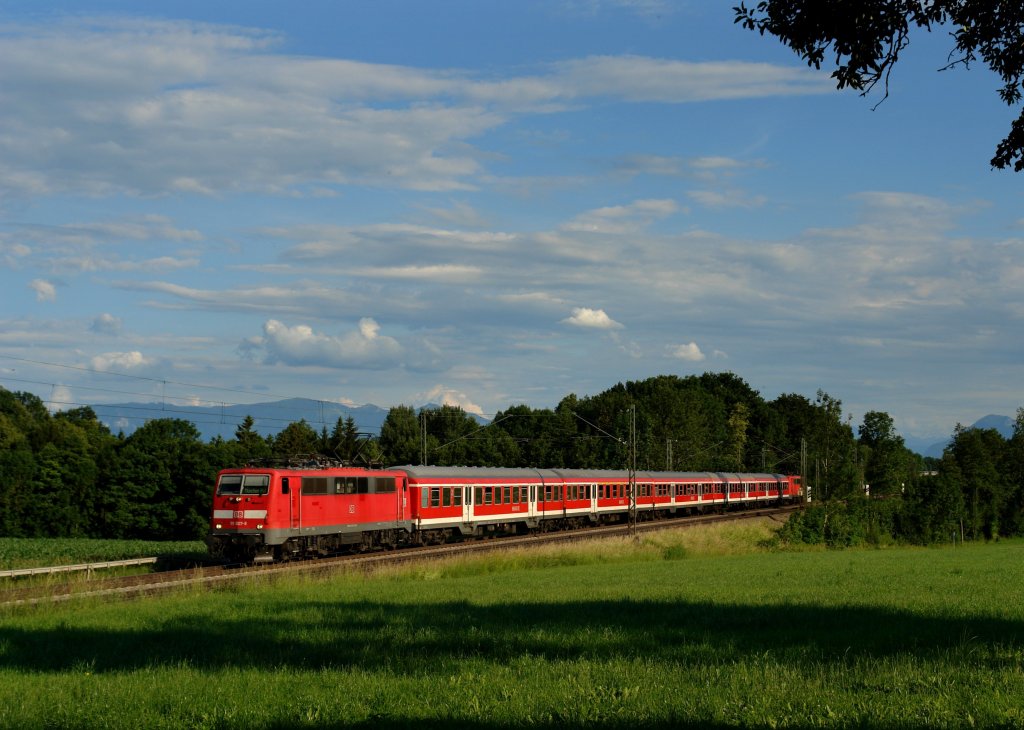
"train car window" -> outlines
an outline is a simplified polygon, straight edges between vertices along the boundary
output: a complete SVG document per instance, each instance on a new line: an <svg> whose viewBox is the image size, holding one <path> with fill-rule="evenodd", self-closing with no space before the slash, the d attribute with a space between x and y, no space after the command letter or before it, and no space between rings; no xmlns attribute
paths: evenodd
<svg viewBox="0 0 1024 730"><path fill-rule="evenodd" d="M452 487L445 487L442 491L442 506L447 507L451 506L452 496Z"/></svg>
<svg viewBox="0 0 1024 730"><path fill-rule="evenodd" d="M394 493L396 492L395 479L392 477L376 477L372 479L372 493L383 494Z"/></svg>
<svg viewBox="0 0 1024 730"><path fill-rule="evenodd" d="M426 509L429 505L429 490L425 487L420 487L421 497L421 507Z"/></svg>
<svg viewBox="0 0 1024 730"><path fill-rule="evenodd" d="M357 477L357 491L356 489L357 494L365 494L369 493L369 479L366 477Z"/></svg>
<svg viewBox="0 0 1024 730"><path fill-rule="evenodd" d="M285 477L281 479L281 494L290 494L289 478Z"/></svg>
<svg viewBox="0 0 1024 730"><path fill-rule="evenodd" d="M302 477L301 482L301 490L303 495L325 495L329 493L328 479L324 477Z"/></svg>
<svg viewBox="0 0 1024 730"><path fill-rule="evenodd" d="M236 495L241 492L242 478L242 474L226 474L221 476L217 491L218 495Z"/></svg>
<svg viewBox="0 0 1024 730"><path fill-rule="evenodd" d="M493 504L493 487L489 486L484 488L484 504L489 505Z"/></svg>
<svg viewBox="0 0 1024 730"><path fill-rule="evenodd" d="M478 486L475 489L475 504L479 505L483 504L483 488Z"/></svg>
<svg viewBox="0 0 1024 730"><path fill-rule="evenodd" d="M440 487L432 487L430 490L430 507L438 507L440 504Z"/></svg>
<svg viewBox="0 0 1024 730"><path fill-rule="evenodd" d="M454 487L452 491L453 502L453 506L457 507L462 506L462 497L463 487Z"/></svg>
<svg viewBox="0 0 1024 730"><path fill-rule="evenodd" d="M511 488L508 484L503 487L503 503L511 503Z"/></svg>

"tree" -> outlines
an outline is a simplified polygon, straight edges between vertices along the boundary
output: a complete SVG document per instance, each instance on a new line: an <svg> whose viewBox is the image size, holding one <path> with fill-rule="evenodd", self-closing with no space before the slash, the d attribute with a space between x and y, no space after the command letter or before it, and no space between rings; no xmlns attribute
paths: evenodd
<svg viewBox="0 0 1024 730"><path fill-rule="evenodd" d="M735 22L748 29L775 36L801 56L810 66L820 69L828 53L834 54L836 67L832 75L840 89L850 87L867 95L881 80L888 94L888 81L893 68L908 45L911 32L915 27L929 31L947 26L955 43L944 68L967 67L980 59L1004 81L998 93L1006 104L1013 106L1021 102L1024 67L1024 6L1020 2L964 0L764 0L749 8L742 2L735 9ZM998 145L990 164L994 167L1024 171L1024 115L1023 111L1012 124L1009 133Z"/></svg>
<svg viewBox="0 0 1024 730"><path fill-rule="evenodd" d="M810 475L805 475L805 483L810 482L815 489L814 499L844 498L859 491L858 475L854 459L855 446L851 427L842 422L842 401L819 389L814 405L815 413L811 430L808 436L808 469L812 470Z"/></svg>
<svg viewBox="0 0 1024 730"><path fill-rule="evenodd" d="M422 448L419 421L413 407L401 405L390 409L380 431L379 443L385 459L389 464L402 464L417 465L421 463L421 454Z"/></svg>
<svg viewBox="0 0 1024 730"><path fill-rule="evenodd" d="M911 461L902 437L896 431L893 419L886 412L870 411L865 414L863 422L859 429L860 444L865 448L866 460L864 467L864 480L870 487L871 496L893 496L901 494L905 485L911 480Z"/></svg>
<svg viewBox="0 0 1024 730"><path fill-rule="evenodd" d="M733 406L732 412L728 420L729 434L729 454L733 470L742 471L747 439L748 417L749 410L745 403L739 402Z"/></svg>
<svg viewBox="0 0 1024 730"><path fill-rule="evenodd" d="M336 457L347 463L353 463L360 452L365 440L359 438L361 437L352 415L343 418L339 416L329 438L326 453Z"/></svg>
<svg viewBox="0 0 1024 730"><path fill-rule="evenodd" d="M291 423L278 434L274 440L273 448L274 456L284 459L300 455L308 455L318 452L319 438L317 432L302 418L300 421Z"/></svg>
<svg viewBox="0 0 1024 730"><path fill-rule="evenodd" d="M955 462L962 476L962 486L967 520L966 529L969 537L990 539L1005 534L1000 520L1010 492L1002 476L1002 458L1006 449L1005 439L995 430L968 428L958 425L955 430L952 443L947 447L947 452Z"/></svg>
<svg viewBox="0 0 1024 730"><path fill-rule="evenodd" d="M1004 472L1009 491L1002 520L1005 530L1013 534L1024 534L1024 408L1019 408L1016 416L1013 434L1007 444L1006 450Z"/></svg>
<svg viewBox="0 0 1024 730"><path fill-rule="evenodd" d="M255 431L255 419L250 415L246 415L235 431L234 444L240 457L238 465L269 457L271 450L266 440Z"/></svg>

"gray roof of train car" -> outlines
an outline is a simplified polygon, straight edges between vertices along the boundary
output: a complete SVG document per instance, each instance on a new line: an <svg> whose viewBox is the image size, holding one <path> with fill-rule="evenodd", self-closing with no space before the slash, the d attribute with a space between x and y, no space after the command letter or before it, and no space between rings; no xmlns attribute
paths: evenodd
<svg viewBox="0 0 1024 730"><path fill-rule="evenodd" d="M417 479L440 478L477 479L519 479L540 477L544 479L586 479L599 481L603 478L612 479L620 479L628 476L628 472L624 470L541 469L525 468L412 466L391 466L388 470L405 472L411 477ZM637 471L636 476L637 480L652 479L707 480L711 481L723 478L744 481L767 481L786 479L785 475L777 474L757 473L667 472Z"/></svg>

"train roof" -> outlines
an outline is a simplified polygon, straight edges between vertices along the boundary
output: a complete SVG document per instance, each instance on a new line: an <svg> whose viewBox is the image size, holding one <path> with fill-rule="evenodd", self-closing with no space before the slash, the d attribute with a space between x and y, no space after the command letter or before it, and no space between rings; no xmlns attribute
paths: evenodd
<svg viewBox="0 0 1024 730"><path fill-rule="evenodd" d="M404 472L413 479L500 479L519 480L540 478L544 480L581 480L594 481L628 479L629 472L625 470L545 469L522 468L418 466L391 466L388 470ZM673 472L636 471L637 481L702 481L714 481L726 479L733 481L774 481L788 478L783 474L752 473Z"/></svg>

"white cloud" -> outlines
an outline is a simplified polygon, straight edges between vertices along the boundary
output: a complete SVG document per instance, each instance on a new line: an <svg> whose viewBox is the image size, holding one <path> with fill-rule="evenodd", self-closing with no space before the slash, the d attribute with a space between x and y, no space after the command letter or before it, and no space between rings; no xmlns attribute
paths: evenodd
<svg viewBox="0 0 1024 730"><path fill-rule="evenodd" d="M99 334L119 335L122 325L121 319L108 313L104 313L94 318L89 328L91 332Z"/></svg>
<svg viewBox="0 0 1024 730"><path fill-rule="evenodd" d="M703 361L707 358L696 343L692 341L686 344L674 345L667 346L668 353L670 357L690 362L699 362Z"/></svg>
<svg viewBox="0 0 1024 730"><path fill-rule="evenodd" d="M74 400L71 388L65 385L54 385L47 403L51 412L56 412L65 410L74 405Z"/></svg>
<svg viewBox="0 0 1024 730"><path fill-rule="evenodd" d="M613 96L626 100L671 103L829 93L834 91L829 75L797 67L735 61L693 62L628 55L624 56L593 56L561 63L556 79L565 94L578 97Z"/></svg>
<svg viewBox="0 0 1024 730"><path fill-rule="evenodd" d="M442 385L438 385L425 393L417 396L416 400L426 403L437 403L440 405L459 407L466 412L478 415L483 415L483 411L481 407L473 402L465 393Z"/></svg>
<svg viewBox="0 0 1024 730"><path fill-rule="evenodd" d="M697 63L638 56L591 56L550 65L536 72L492 78L472 69L428 69L277 53L273 34L234 27L174 21L71 19L56 24L8 26L0 42L0 65L5 71L4 103L0 115L0 192L31 196L68 192L102 196L120 193L212 195L232 191L318 195L331 194L331 186L365 184L433 191L472 190L484 171L471 141L523 114L550 112L608 97L622 101L674 103L831 92L828 75L799 67L731 61ZM451 213L469 221L473 210L458 206ZM68 160L58 168L47 163L55 159Z"/></svg>
<svg viewBox="0 0 1024 730"><path fill-rule="evenodd" d="M671 215L677 211L678 207L674 200L667 199L651 199L647 200L638 200L628 205L610 206L587 211L561 226L562 231L617 235L640 230L647 227L654 221Z"/></svg>
<svg viewBox="0 0 1024 730"><path fill-rule="evenodd" d="M725 190L692 190L687 193L688 197L707 207L719 209L726 208L754 208L763 206L767 201L767 197L763 195L752 195L738 189L729 189Z"/></svg>
<svg viewBox="0 0 1024 730"><path fill-rule="evenodd" d="M613 320L607 315L603 309L593 309L580 307L572 309L572 315L566 319L560 320L564 323L583 328L606 329L621 329L623 325Z"/></svg>
<svg viewBox="0 0 1024 730"><path fill-rule="evenodd" d="M336 368L376 368L396 366L403 350L397 340L381 334L379 324L369 317L359 321L358 330L339 338L317 333L307 325L288 326L274 319L268 320L263 327L264 335L262 345L266 352L266 360L270 363L280 362L289 365L309 365Z"/></svg>
<svg viewBox="0 0 1024 730"><path fill-rule="evenodd" d="M36 299L41 302L48 301L56 301L56 289L53 283L42 279L33 279L28 285L36 294Z"/></svg>
<svg viewBox="0 0 1024 730"><path fill-rule="evenodd" d="M145 357L140 351L131 351L129 352L110 352L95 356L91 360L91 368L102 371L109 371L116 369L133 370L153 365L157 360Z"/></svg>

